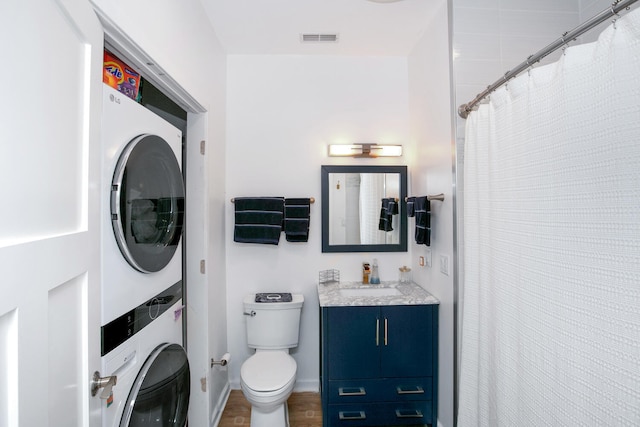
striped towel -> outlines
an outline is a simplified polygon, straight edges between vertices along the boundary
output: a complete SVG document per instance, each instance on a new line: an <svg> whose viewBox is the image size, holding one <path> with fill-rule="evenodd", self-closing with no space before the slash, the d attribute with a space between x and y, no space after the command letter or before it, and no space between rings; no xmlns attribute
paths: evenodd
<svg viewBox="0 0 640 427"><path fill-rule="evenodd" d="M406 206L407 210L407 216L410 217L414 217L415 215L415 200L416 198L412 196L407 198Z"/></svg>
<svg viewBox="0 0 640 427"><path fill-rule="evenodd" d="M284 197L243 197L235 199L235 218L234 241L244 243L257 243L278 245L282 227L284 212Z"/></svg>
<svg viewBox="0 0 640 427"><path fill-rule="evenodd" d="M415 240L417 244L423 244L430 247L430 235L431 231L430 226L430 203L426 196L416 197L414 206L415 208Z"/></svg>
<svg viewBox="0 0 640 427"><path fill-rule="evenodd" d="M307 242L309 234L310 214L310 198L285 198L284 215L284 230L287 242Z"/></svg>
<svg viewBox="0 0 640 427"><path fill-rule="evenodd" d="M383 198L382 202L379 225L379 230L384 231L393 231L392 222L392 216L398 213L398 206L394 198Z"/></svg>

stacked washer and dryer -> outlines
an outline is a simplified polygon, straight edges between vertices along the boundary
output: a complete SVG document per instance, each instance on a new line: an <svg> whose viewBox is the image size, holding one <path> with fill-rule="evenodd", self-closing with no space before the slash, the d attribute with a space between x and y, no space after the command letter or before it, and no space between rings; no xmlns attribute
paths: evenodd
<svg viewBox="0 0 640 427"><path fill-rule="evenodd" d="M181 168L182 136L181 131L141 105L107 85L103 85L102 184L101 188L103 204L101 215L102 261L102 295L101 350L103 375L118 377L102 405L102 419L104 427L184 426L186 422L190 388L189 365L183 343L182 235L184 219L184 188Z"/></svg>

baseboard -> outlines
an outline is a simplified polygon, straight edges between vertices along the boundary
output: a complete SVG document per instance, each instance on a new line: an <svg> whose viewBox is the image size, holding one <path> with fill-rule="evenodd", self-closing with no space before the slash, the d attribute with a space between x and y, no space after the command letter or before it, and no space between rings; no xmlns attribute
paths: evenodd
<svg viewBox="0 0 640 427"><path fill-rule="evenodd" d="M298 380L294 388L293 392L319 392L320 388L319 380Z"/></svg>
<svg viewBox="0 0 640 427"><path fill-rule="evenodd" d="M212 413L210 424L212 427L216 427L218 426L225 407L230 395L231 389L229 383L226 383L222 391L214 409Z"/></svg>

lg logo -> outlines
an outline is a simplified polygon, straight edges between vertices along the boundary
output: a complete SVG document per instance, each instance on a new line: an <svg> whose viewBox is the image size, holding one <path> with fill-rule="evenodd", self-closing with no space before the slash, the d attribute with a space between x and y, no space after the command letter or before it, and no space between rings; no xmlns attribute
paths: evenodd
<svg viewBox="0 0 640 427"><path fill-rule="evenodd" d="M110 94L109 98L111 102L115 102L116 104L120 104L120 98L116 97L112 94Z"/></svg>

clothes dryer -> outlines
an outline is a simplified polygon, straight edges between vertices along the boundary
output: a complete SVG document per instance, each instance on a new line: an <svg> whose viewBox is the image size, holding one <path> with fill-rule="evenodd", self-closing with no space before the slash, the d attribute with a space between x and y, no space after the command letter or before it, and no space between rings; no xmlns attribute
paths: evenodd
<svg viewBox="0 0 640 427"><path fill-rule="evenodd" d="M184 218L184 188L181 169L182 147L182 136L181 131L151 111L107 85L103 85L102 178L101 186L102 202L101 216L102 252L102 325L106 324L182 279L182 234Z"/></svg>
<svg viewBox="0 0 640 427"><path fill-rule="evenodd" d="M184 427L187 418L190 390L190 372L187 356L182 346L182 283L177 283L149 300L118 317L102 327L102 373L108 376L116 376L116 384L112 387L110 396L102 402L102 425L106 427Z"/></svg>

